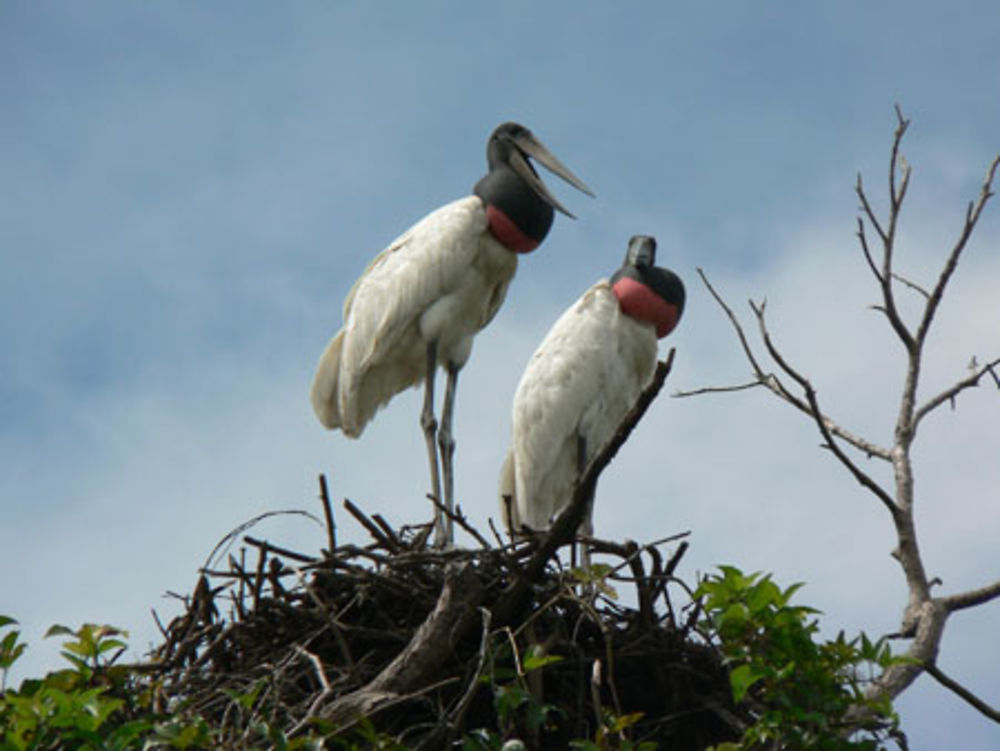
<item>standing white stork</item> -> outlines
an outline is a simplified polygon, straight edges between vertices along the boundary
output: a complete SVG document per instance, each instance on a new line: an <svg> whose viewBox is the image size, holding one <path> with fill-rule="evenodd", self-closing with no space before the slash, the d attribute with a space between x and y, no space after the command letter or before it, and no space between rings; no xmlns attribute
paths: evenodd
<svg viewBox="0 0 1000 751"><path fill-rule="evenodd" d="M597 452L610 440L621 421L653 377L657 360L657 341L674 330L683 312L686 290L677 274L655 266L656 239L640 235L631 237L623 266L610 279L597 282L559 318L532 356L519 383L514 400L512 443L501 471L499 487L502 517L510 532L546 529L554 517L569 503L574 484ZM592 498L580 532L592 535Z"/></svg>
<svg viewBox="0 0 1000 751"><path fill-rule="evenodd" d="M517 254L533 251L546 237L554 218L554 209L573 217L549 191L527 159L532 158L581 191L594 194L525 127L511 121L496 127L487 144L488 173L474 186L473 195L456 200L427 215L375 257L351 289L343 307L344 324L322 353L311 389L311 402L322 425L357 438L374 414L396 394L424 380L425 392L420 422L426 439L433 497L442 502L436 443L440 448L444 487L443 504L453 510L453 441L451 426L457 376L470 355L474 335L489 323L501 305L517 265ZM434 414L434 381L438 363L448 375L439 431ZM453 539L453 525L435 505L435 542L441 547Z"/></svg>

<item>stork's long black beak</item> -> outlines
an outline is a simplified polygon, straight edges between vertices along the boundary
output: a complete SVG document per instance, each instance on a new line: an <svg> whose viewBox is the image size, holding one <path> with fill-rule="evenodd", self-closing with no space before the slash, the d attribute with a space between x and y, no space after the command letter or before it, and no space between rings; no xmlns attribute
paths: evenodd
<svg viewBox="0 0 1000 751"><path fill-rule="evenodd" d="M639 267L652 267L655 265L656 241L652 236L638 235L630 237L625 259L625 265L629 265Z"/></svg>
<svg viewBox="0 0 1000 751"><path fill-rule="evenodd" d="M510 159L510 165L536 192L540 196L555 209L570 217L575 218L550 192L527 160L526 156L534 159L541 165L579 190L593 197L593 191L556 158L529 130L525 129L512 138L516 148Z"/></svg>

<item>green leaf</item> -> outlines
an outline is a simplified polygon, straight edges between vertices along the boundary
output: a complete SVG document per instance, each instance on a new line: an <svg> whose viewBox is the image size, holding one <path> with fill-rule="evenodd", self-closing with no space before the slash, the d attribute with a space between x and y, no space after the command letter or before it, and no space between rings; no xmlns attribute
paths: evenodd
<svg viewBox="0 0 1000 751"><path fill-rule="evenodd" d="M48 629L44 635L44 638L50 638L54 636L59 636L63 635L76 636L76 633L67 627L59 624L55 624Z"/></svg>
<svg viewBox="0 0 1000 751"><path fill-rule="evenodd" d="M6 634L0 642L0 669L7 670L21 656L27 647L26 643L18 643L18 639L20 635L20 631L11 631Z"/></svg>
<svg viewBox="0 0 1000 751"><path fill-rule="evenodd" d="M250 710L256 702L262 690L266 685L266 681L262 679L258 681L246 692L242 692L234 689L224 688L220 689L222 693L245 709Z"/></svg>
<svg viewBox="0 0 1000 751"><path fill-rule="evenodd" d="M610 732L619 733L627 729L639 721L645 715L641 712L637 712L611 718L613 719L609 726Z"/></svg>
<svg viewBox="0 0 1000 751"><path fill-rule="evenodd" d="M728 629L742 629L749 619L750 615L749 610L745 604L737 602L730 605L718 616L718 622L717 626L720 631Z"/></svg>
<svg viewBox="0 0 1000 751"><path fill-rule="evenodd" d="M779 604L782 606L788 605L787 604L798 590L805 586L805 582L798 582L792 584L782 593Z"/></svg>
<svg viewBox="0 0 1000 751"><path fill-rule="evenodd" d="M558 655L535 655L533 647L524 658L522 662L523 669L526 673L543 668L548 665L562 661L564 658Z"/></svg>
<svg viewBox="0 0 1000 751"><path fill-rule="evenodd" d="M766 672L754 666L748 664L744 664L733 669L730 673L730 683L733 694L734 702L738 703L742 701L749 689L766 675Z"/></svg>
<svg viewBox="0 0 1000 751"><path fill-rule="evenodd" d="M746 603L752 613L756 614L777 603L781 597L781 593L777 586L767 576L748 591Z"/></svg>

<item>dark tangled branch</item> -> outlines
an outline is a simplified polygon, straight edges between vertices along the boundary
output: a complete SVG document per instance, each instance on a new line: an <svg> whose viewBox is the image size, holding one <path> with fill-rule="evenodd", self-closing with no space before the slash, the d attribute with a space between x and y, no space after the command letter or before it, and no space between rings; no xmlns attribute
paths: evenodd
<svg viewBox="0 0 1000 751"><path fill-rule="evenodd" d="M714 649L690 637L692 619L678 625L667 585L679 584L673 573L687 542L665 557L658 547L681 539L675 535L643 545L590 539L595 551L612 561L610 577L634 587L638 611L603 598L581 600L555 554L573 542L593 485L661 388L672 363L672 352L617 433L590 464L566 510L539 543L491 546L470 528L480 548L441 550L427 546L429 524L393 529L386 520L346 500L344 508L371 540L366 545L337 543L327 484L320 480L329 549L312 556L244 535L243 541L257 549L257 565L245 566L245 555L229 556L230 569L205 569L195 596L186 599L190 610L164 628L164 644L156 651L165 701L181 700L195 712L248 733L252 717L226 697L263 689L252 713L301 734L321 720L334 723L348 738L359 718L367 718L379 730L418 748L445 748L470 728L498 726L492 693L497 687L494 666L513 659L516 680L529 681L567 711L539 740L542 747L568 747L570 739L594 737L595 709L606 706L644 716L632 731L677 749L696 749L738 736L740 710L732 706L727 673ZM537 634L544 634L544 649L562 660L526 677L521 658L537 645ZM605 682L592 688L577 677L600 659ZM511 726L504 733L524 733L527 728ZM627 580L617 573L623 568L632 574Z"/></svg>

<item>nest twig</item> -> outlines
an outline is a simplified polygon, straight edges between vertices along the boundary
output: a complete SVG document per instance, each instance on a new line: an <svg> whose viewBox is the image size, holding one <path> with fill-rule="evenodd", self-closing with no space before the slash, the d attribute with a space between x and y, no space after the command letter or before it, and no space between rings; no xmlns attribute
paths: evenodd
<svg viewBox="0 0 1000 751"><path fill-rule="evenodd" d="M395 528L347 500L344 508L371 537L368 545L339 544L326 479L320 479L328 548L311 556L244 535L258 556L254 563L229 555L229 567L204 568L184 613L163 629L164 641L153 654L164 704L183 707L235 735L261 719L294 735L322 725L348 735L363 717L379 730L417 748L442 748L474 729L484 728L502 738L521 737L531 748L566 748L572 739L594 738L605 710L643 716L628 731L635 740L655 740L665 749L699 749L741 734L725 671L715 650L692 633L693 615L680 620L667 590L686 545L686 533L645 545L586 539L601 564L597 586L582 594L578 578L559 563L558 551L575 542L579 513L598 476L659 389L670 367L667 361L613 442L595 459L570 503L550 532L534 540L492 544L476 532L479 548L441 550L427 546L430 524ZM524 688L534 698L523 707L503 707L495 698L512 684ZM633 588L637 609L623 604L611 590L624 584ZM559 657L536 671L528 655ZM544 723L527 711L528 703L543 709ZM659 548L678 543L667 557ZM253 697L252 701L234 702L233 696Z"/></svg>

